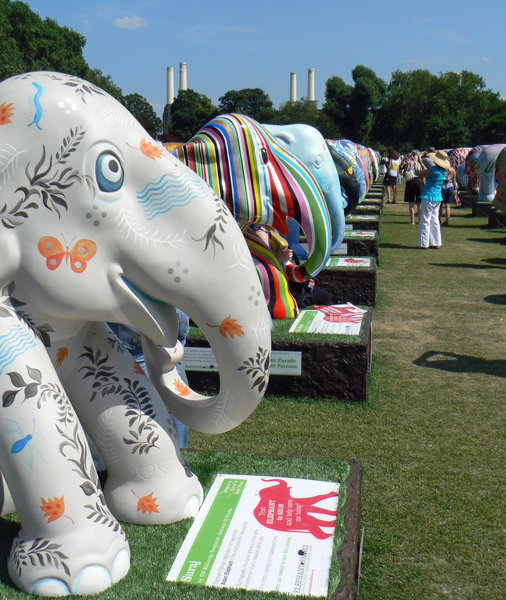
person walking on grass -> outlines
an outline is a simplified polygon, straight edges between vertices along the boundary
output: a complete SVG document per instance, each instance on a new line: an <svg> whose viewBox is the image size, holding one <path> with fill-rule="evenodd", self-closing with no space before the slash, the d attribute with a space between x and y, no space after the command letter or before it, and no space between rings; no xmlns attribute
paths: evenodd
<svg viewBox="0 0 506 600"><path fill-rule="evenodd" d="M443 200L442 204L444 204L445 208L445 219L443 223L442 221L442 226L448 226L450 225L449 221L451 213L451 206L454 200L454 197L457 190L456 170L451 166L448 170L444 181L442 187L442 192ZM442 206L441 204L440 220L442 216Z"/></svg>
<svg viewBox="0 0 506 600"><path fill-rule="evenodd" d="M417 159L418 167L415 171L415 176L425 178L425 184L420 197L421 201L418 246L421 250L430 248L439 249L442 245L439 214L441 204L443 200L442 193L442 186L446 176L447 171L451 166L446 152L442 151L427 154L427 158L433 161L434 165L429 167L425 166L418 156Z"/></svg>
<svg viewBox="0 0 506 600"><path fill-rule="evenodd" d="M399 153L395 151L391 151L388 156L386 163L387 172L386 172L383 183L384 188L384 192L386 192L387 199L387 203L396 203L396 189L401 162Z"/></svg>
<svg viewBox="0 0 506 600"><path fill-rule="evenodd" d="M419 150L414 149L409 156L407 161L404 166L402 174L406 182L405 187L404 202L409 204L410 224L415 226L415 207L416 209L416 216L419 216L420 212L420 198L424 185L424 181L422 178L415 176L415 169L418 165L417 159L420 155Z"/></svg>

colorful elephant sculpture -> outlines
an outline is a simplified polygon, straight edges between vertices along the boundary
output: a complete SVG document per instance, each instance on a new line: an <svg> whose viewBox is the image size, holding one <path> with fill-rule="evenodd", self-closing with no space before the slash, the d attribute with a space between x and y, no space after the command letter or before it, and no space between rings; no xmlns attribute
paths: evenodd
<svg viewBox="0 0 506 600"><path fill-rule="evenodd" d="M355 210L359 202L360 192L360 186L357 177L358 166L354 165L349 157L341 148L328 144L329 150L339 177L341 188L346 201L345 211L345 216L352 214Z"/></svg>
<svg viewBox="0 0 506 600"><path fill-rule="evenodd" d="M236 114L226 114L215 118L204 127L187 143L174 150L174 154L207 182L226 203L246 237L261 279L270 312L275 319L293 318L297 312L297 307L289 292L287 280L302 283L317 275L327 262L331 244L331 223L323 195L315 179L303 163L277 142L265 127L248 117ZM278 231L281 235L288 236L290 219L299 224L306 235L309 249L307 261L300 265L280 264L271 249L261 242L252 228L259 225Z"/></svg>
<svg viewBox="0 0 506 600"><path fill-rule="evenodd" d="M485 147L480 154L476 162L475 171L480 184L479 192L477 201L490 203L494 200L497 183L495 175L495 167L497 158L499 154L506 146L506 144L494 144Z"/></svg>
<svg viewBox="0 0 506 600"><path fill-rule="evenodd" d="M9 491L22 522L8 559L8 571L15 585L26 592L46 596L98 593L128 574L130 559L129 544L118 521L143 524L170 523L196 514L203 497L200 482L180 453L169 410L182 421L201 432L219 433L233 428L249 416L261 399L269 377L270 321L257 273L243 236L228 208L207 184L151 138L126 109L104 91L76 77L43 71L17 76L0 83L0 392L0 468L3 474L3 513L13 509ZM213 397L201 396L184 385L175 368L184 351L177 339L176 306L189 315L207 336L216 355L221 380L219 393ZM152 384L105 323L122 323L142 331ZM108 478L102 491L84 432L93 440L107 466Z"/></svg>
<svg viewBox="0 0 506 600"><path fill-rule="evenodd" d="M323 194L330 218L332 234L331 245L331 252L335 252L342 243L345 231L345 219L344 206L338 174L328 147L321 133L314 127L304 124L293 124L291 125L264 125L277 142L301 161L311 173L317 182ZM295 231L295 235L291 234L288 238L290 247L297 253L300 229L290 228L291 232Z"/></svg>
<svg viewBox="0 0 506 600"><path fill-rule="evenodd" d="M476 167L477 161L481 153L485 146L474 146L468 154L466 158L465 165L465 172L468 178L467 193L469 195L479 195L479 186L480 184L476 172Z"/></svg>

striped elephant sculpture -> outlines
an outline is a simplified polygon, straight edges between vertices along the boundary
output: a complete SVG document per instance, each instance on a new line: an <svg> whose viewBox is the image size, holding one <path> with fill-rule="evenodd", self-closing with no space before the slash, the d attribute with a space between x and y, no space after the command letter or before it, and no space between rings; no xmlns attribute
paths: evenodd
<svg viewBox="0 0 506 600"><path fill-rule="evenodd" d="M237 114L225 114L215 118L193 136L189 142L177 148L172 153L205 180L226 203L245 235L262 282L271 315L276 319L293 318L297 312L296 303L289 293L287 280L302 283L312 278L325 266L331 247L331 225L329 215L321 189L308 169L294 156L277 142L265 127L248 117ZM252 226L261 225L289 236L289 219L296 221L301 227L307 239L309 251L307 261L300 265L280 264L273 252L256 236Z"/></svg>

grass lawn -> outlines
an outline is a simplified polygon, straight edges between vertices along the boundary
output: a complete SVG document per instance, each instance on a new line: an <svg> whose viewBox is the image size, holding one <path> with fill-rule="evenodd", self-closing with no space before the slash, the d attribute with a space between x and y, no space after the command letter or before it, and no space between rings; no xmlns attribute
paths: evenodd
<svg viewBox="0 0 506 600"><path fill-rule="evenodd" d="M444 228L442 250L417 251L417 228L409 224L407 204L384 205L380 235L380 265L378 273L378 302L373 311L373 362L367 402L358 405L339 401L266 397L252 416L236 430L215 437L191 432L189 448L208 451L217 450L248 455L291 456L311 459L360 460L364 468L362 523L365 533L360 600L427 600L439 598L459 600L503 600L506 595L506 526L505 507L506 473L506 410L506 230L486 230L486 219L470 217L470 209L454 208L450 228ZM163 581L169 569L163 550L173 536L170 527L125 527L132 548L132 570L126 581L95 598L169 599L194 598L185 587L176 597ZM0 569L0 598L29 598L11 587L6 572ZM7 524L7 537L0 551L5 557L16 526ZM209 590L209 598L218 597L216 591ZM236 598L251 598L246 592Z"/></svg>
<svg viewBox="0 0 506 600"><path fill-rule="evenodd" d="M216 437L190 433L190 447L201 449L219 449L249 454L265 454L341 460L358 459L364 464L363 521L365 537L360 600L504 599L506 592L506 522L505 509L506 415L505 406L506 348L506 230L486 230L487 219L470 217L470 209L454 208L450 227L444 228L442 250L417 251L417 227L409 225L408 207L402 203L384 206L380 236L380 265L378 273L378 302L373 311L373 361L368 402L359 405L327 400L317 401L300 398L266 398L251 418L236 430Z"/></svg>

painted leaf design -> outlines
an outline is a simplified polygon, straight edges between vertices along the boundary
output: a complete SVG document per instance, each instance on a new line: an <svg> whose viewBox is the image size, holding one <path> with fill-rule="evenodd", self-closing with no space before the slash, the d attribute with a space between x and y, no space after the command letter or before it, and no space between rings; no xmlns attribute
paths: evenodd
<svg viewBox="0 0 506 600"><path fill-rule="evenodd" d="M22 377L19 373L15 372L11 372L7 374L10 378L13 385L19 388L25 387L26 385Z"/></svg>
<svg viewBox="0 0 506 600"><path fill-rule="evenodd" d="M5 392L4 393L2 397L2 405L5 409L6 408L12 405L19 390L9 390Z"/></svg>
<svg viewBox="0 0 506 600"><path fill-rule="evenodd" d="M153 498L153 491L149 494L139 499L137 506L137 510L138 512L142 511L144 515L148 511L150 515L154 512L159 513L158 506L156 503L157 498Z"/></svg>
<svg viewBox="0 0 506 600"><path fill-rule="evenodd" d="M8 104L4 102L0 106L0 126L6 125L12 122L10 119L14 112L13 103Z"/></svg>
<svg viewBox="0 0 506 600"><path fill-rule="evenodd" d="M185 396L190 395L191 391L181 380L177 379L174 382L174 386L177 392L180 396Z"/></svg>
<svg viewBox="0 0 506 600"><path fill-rule="evenodd" d="M237 321L236 319L232 319L231 315L227 316L219 326L220 334L224 337L229 337L233 339L236 336L240 337L244 335L244 332L241 325ZM218 327L218 326L207 323L208 327Z"/></svg>
<svg viewBox="0 0 506 600"><path fill-rule="evenodd" d="M63 495L61 498L54 497L52 501L49 497L47 501L41 498L42 505L39 507L45 512L44 517L48 518L48 523L52 522L60 518L63 514L65 510L64 497Z"/></svg>
<svg viewBox="0 0 506 600"><path fill-rule="evenodd" d="M156 160L157 158L161 158L163 154L163 150L160 148L155 146L143 138L140 144L140 148L143 154L152 160Z"/></svg>
<svg viewBox="0 0 506 600"><path fill-rule="evenodd" d="M134 372L140 375L144 375L145 376L146 374L142 368L136 360L134 363Z"/></svg>
<svg viewBox="0 0 506 600"><path fill-rule="evenodd" d="M68 356L69 351L67 347L63 347L58 350L56 363L57 367L60 367L64 361Z"/></svg>

